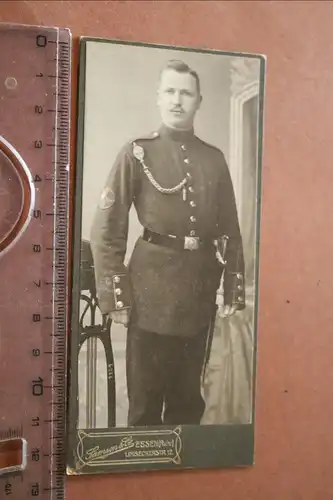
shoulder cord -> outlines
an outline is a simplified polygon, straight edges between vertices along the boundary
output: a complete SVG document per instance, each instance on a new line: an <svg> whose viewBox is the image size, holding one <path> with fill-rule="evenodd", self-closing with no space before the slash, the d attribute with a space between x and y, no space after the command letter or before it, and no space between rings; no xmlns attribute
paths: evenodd
<svg viewBox="0 0 333 500"><path fill-rule="evenodd" d="M179 191L184 187L187 182L187 178L184 178L180 183L175 186L171 188L163 188L156 180L151 173L148 168L144 163L143 160L141 163L143 167L144 172L151 183L157 190L165 194L170 194L175 193Z"/></svg>
<svg viewBox="0 0 333 500"><path fill-rule="evenodd" d="M134 155L140 162L142 164L143 170L149 180L154 187L159 191L165 194L172 194L180 191L188 182L188 178L186 177L178 184L171 188L163 188L156 180L153 176L148 167L145 165L143 157L143 149L139 146L134 143L133 145L134 147L133 149Z"/></svg>

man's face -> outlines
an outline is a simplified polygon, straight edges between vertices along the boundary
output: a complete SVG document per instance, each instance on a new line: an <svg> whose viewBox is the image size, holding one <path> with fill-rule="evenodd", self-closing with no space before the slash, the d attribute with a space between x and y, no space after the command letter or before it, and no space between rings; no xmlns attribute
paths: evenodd
<svg viewBox="0 0 333 500"><path fill-rule="evenodd" d="M185 130L192 127L195 115L201 104L201 97L199 94L195 78L190 73L181 73L171 69L167 69L162 72L158 94L158 104L161 114L163 123L172 128Z"/></svg>

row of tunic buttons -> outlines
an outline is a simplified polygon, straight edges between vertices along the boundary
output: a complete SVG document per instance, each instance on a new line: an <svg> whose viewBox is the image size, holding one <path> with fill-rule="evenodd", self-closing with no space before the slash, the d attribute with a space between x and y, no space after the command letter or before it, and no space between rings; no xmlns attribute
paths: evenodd
<svg viewBox="0 0 333 500"><path fill-rule="evenodd" d="M193 215L190 216L190 221L192 224L196 223L196 217ZM190 202L189 203L192 208L196 208L196 203L194 200L190 200ZM193 228L190 232L190 236L194 237L195 235L196 237L196 232ZM193 194L194 192L194 188L191 186L189 186L188 189L189 192ZM186 156L184 159L184 163L187 164L191 163L190 162L188 158ZM187 174L186 174L189 180L190 182L192 178L192 177L190 173L188 171ZM181 145L181 149L184 151L186 151L186 149L185 145Z"/></svg>
<svg viewBox="0 0 333 500"><path fill-rule="evenodd" d="M116 308L122 308L124 305L122 301L117 301L116 306ZM122 291L121 288L117 288L115 289L115 293L117 296L121 295ZM114 283L119 284L120 282L120 278L119 276L115 276L114 279Z"/></svg>

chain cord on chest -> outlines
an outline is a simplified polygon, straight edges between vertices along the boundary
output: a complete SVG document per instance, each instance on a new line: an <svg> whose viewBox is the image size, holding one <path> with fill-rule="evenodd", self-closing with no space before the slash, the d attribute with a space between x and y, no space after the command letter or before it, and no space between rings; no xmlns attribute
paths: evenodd
<svg viewBox="0 0 333 500"><path fill-rule="evenodd" d="M133 150L134 156L138 159L142 166L145 174L152 185L160 192L164 194L173 194L183 190L183 196L184 202L186 199L186 185L188 182L188 178L186 177L178 184L171 188L166 188L161 186L154 177L147 166L144 161L144 152L142 148L134 143L133 146Z"/></svg>

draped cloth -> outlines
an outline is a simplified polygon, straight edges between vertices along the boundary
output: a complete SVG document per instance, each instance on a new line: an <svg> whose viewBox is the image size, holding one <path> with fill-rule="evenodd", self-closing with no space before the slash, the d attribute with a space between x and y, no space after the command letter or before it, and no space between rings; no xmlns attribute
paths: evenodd
<svg viewBox="0 0 333 500"><path fill-rule="evenodd" d="M252 400L252 387L253 359L252 306L244 311L230 318L223 318L217 315L211 355L203 387L203 392L206 402L206 410L202 424L243 424L251 422Z"/></svg>

